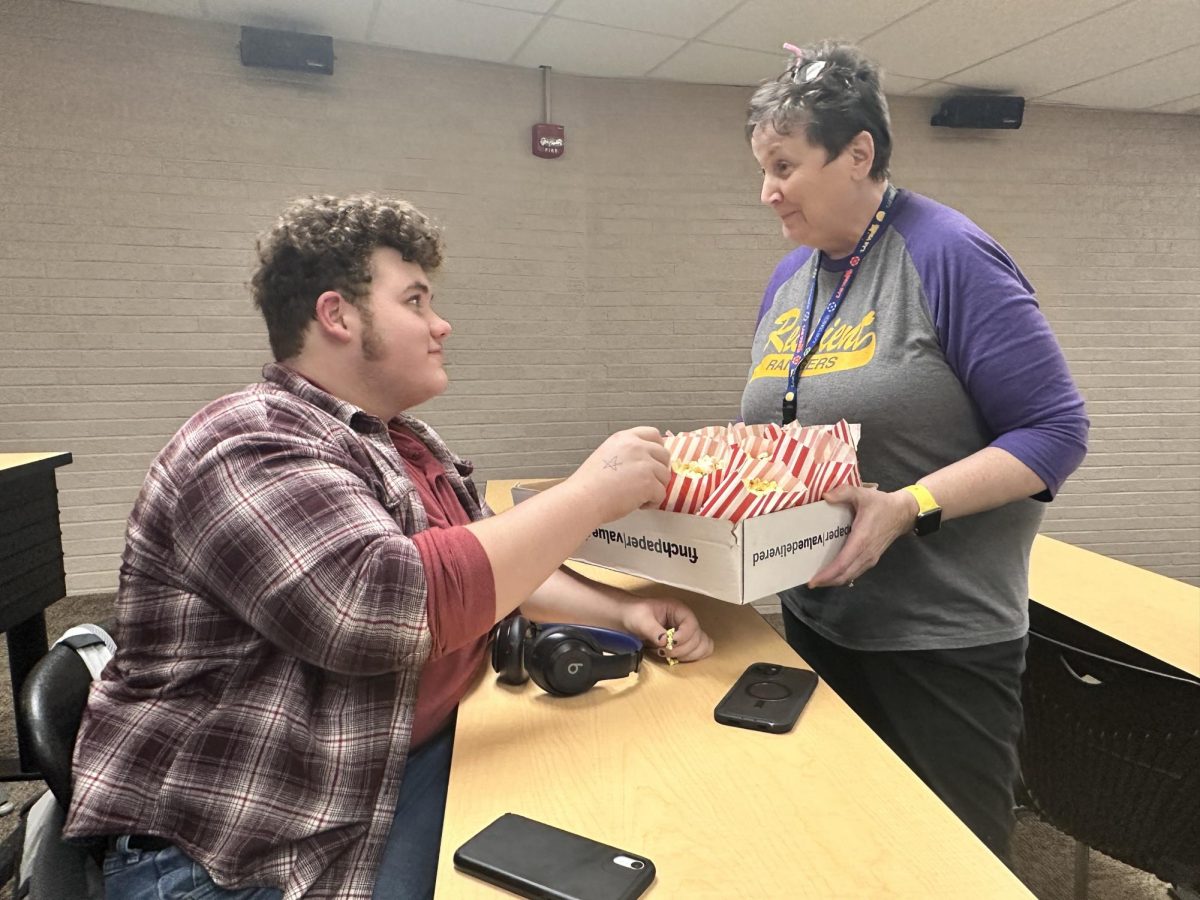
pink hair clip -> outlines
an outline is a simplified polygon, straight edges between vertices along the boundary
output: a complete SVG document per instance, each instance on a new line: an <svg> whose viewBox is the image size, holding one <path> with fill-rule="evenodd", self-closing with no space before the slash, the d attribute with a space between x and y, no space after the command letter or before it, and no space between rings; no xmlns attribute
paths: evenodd
<svg viewBox="0 0 1200 900"><path fill-rule="evenodd" d="M802 60L804 55L802 49L790 43L785 42L782 46L786 50L792 53L796 58L798 62Z"/></svg>

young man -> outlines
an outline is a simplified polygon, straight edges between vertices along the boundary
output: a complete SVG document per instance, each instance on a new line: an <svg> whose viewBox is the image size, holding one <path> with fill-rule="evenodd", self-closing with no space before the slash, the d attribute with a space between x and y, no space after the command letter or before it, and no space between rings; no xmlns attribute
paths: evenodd
<svg viewBox="0 0 1200 900"><path fill-rule="evenodd" d="M293 204L261 242L253 288L277 362L264 368L264 381L211 403L184 425L155 461L130 518L118 596L118 653L91 697L78 740L68 836L109 836L105 873L109 897L158 899L160 890L206 888L214 898L405 898L431 895L436 868L455 708L481 668L490 628L519 607L530 618L623 628L657 647L672 626L679 660L699 659L712 650L692 611L674 601L641 599L576 579L558 567L595 526L663 498L669 459L657 429L640 427L613 435L561 485L495 518L480 500L468 464L451 453L431 429L405 412L446 390L443 349L452 327L434 311L429 275L443 259L439 234L425 216L405 202L369 197L311 199Z"/></svg>

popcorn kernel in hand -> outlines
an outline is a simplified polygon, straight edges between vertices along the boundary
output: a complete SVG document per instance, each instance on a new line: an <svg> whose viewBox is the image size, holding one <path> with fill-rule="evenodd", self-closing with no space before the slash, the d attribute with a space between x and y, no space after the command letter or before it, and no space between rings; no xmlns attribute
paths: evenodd
<svg viewBox="0 0 1200 900"><path fill-rule="evenodd" d="M675 628L671 627L666 632L665 650L671 650L674 646L674 638ZM665 656L668 666L674 666L678 664L678 660L676 658L669 656Z"/></svg>

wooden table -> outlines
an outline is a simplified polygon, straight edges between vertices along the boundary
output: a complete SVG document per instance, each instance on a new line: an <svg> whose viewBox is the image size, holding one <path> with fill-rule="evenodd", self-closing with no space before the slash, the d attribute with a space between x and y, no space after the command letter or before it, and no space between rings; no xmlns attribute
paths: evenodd
<svg viewBox="0 0 1200 900"><path fill-rule="evenodd" d="M1040 535L1033 545L1030 576L1030 596L1032 600L1200 678L1200 588Z"/></svg>
<svg viewBox="0 0 1200 900"><path fill-rule="evenodd" d="M793 732L775 735L717 725L711 712L744 667L757 661L804 665L755 610L658 586L588 566L576 567L586 575L635 590L687 597L716 643L716 653L702 662L669 667L647 657L638 676L603 682L583 696L553 699L530 683L518 688L499 685L489 670L463 702L459 711L438 878L437 898L511 896L453 870L452 854L459 845L502 813L513 811L650 857L659 873L647 896L734 898L991 898L1031 896L1021 884L825 684L820 684ZM511 481L488 483L487 501L497 510L509 507Z"/></svg>
<svg viewBox="0 0 1200 900"><path fill-rule="evenodd" d="M64 596L66 591L55 470L72 462L71 453L0 453L0 628L6 636L15 712L19 707L20 691L26 677L33 666L48 650L43 610ZM0 781L41 777L33 767L24 730L18 716L17 725L19 760L0 759Z"/></svg>

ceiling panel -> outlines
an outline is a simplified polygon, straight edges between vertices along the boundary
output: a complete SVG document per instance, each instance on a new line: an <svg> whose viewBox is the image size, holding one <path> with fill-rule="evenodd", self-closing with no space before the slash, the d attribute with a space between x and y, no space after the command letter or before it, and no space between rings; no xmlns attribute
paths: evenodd
<svg viewBox="0 0 1200 900"><path fill-rule="evenodd" d="M648 74L652 77L697 83L753 86L778 76L785 66L779 55L762 52L707 44L702 42L692 42ZM926 84L928 79L913 78L884 72L884 91L890 95L903 95Z"/></svg>
<svg viewBox="0 0 1200 900"><path fill-rule="evenodd" d="M740 0L646 0L561 0L552 12L558 17L683 38L695 37L739 4Z"/></svg>
<svg viewBox="0 0 1200 900"><path fill-rule="evenodd" d="M547 13L559 0L468 0L471 2L483 5L515 10L539 13Z"/></svg>
<svg viewBox="0 0 1200 900"><path fill-rule="evenodd" d="M937 97L973 89L1019 93L1033 100L1109 108L1151 108L1160 112L1197 113L1200 90L1200 67L1190 50L1200 44L1200 0L837 0L532 0L78 0L166 15L329 34L339 39L373 42L418 51L527 66L550 65L561 71L592 76L627 78L651 77L699 83L754 85L780 72L786 63L785 40L801 45L830 37L856 40L882 65L889 94Z"/></svg>
<svg viewBox="0 0 1200 900"><path fill-rule="evenodd" d="M1191 96L1178 99L1155 107L1155 111L1175 113L1200 113L1200 93Z"/></svg>
<svg viewBox="0 0 1200 900"><path fill-rule="evenodd" d="M1122 70L1080 85L1046 95L1046 101L1092 106L1101 105L1138 109L1147 108L1194 94L1200 89L1200 43L1155 60Z"/></svg>
<svg viewBox="0 0 1200 900"><path fill-rule="evenodd" d="M369 37L372 41L422 52L464 57L497 62L506 62L535 29L541 18L535 14L452 0L439 0L436 4L420 0L380 0L380 6Z"/></svg>
<svg viewBox="0 0 1200 900"><path fill-rule="evenodd" d="M341 0L337 3L330 3L323 0L204 0L202 7L207 9L209 17L223 22L327 35L337 38L362 42L366 38L368 23L375 0Z"/></svg>
<svg viewBox="0 0 1200 900"><path fill-rule="evenodd" d="M976 66L964 70L946 79L954 83L982 88L1011 91L1031 97L1040 97L1200 42L1200 2L1196 0L1135 0L1128 4L1096 16Z"/></svg>
<svg viewBox="0 0 1200 900"><path fill-rule="evenodd" d="M1048 33L1119 5L1127 0L1022 0L937 0L879 31L861 43L861 47L887 68L930 79L941 78L1038 38Z"/></svg>
<svg viewBox="0 0 1200 900"><path fill-rule="evenodd" d="M654 77L699 83L738 85L753 85L778 75L783 69L780 54L768 53L740 48L720 46L699 42L692 42L650 73Z"/></svg>
<svg viewBox="0 0 1200 900"><path fill-rule="evenodd" d="M904 75L894 74L885 69L883 73L883 87L886 94L893 95L908 95L929 83L926 78L916 78Z"/></svg>
<svg viewBox="0 0 1200 900"><path fill-rule="evenodd" d="M930 81L917 88L915 88L908 92L910 96L916 96L941 97L950 95L956 93L961 93L963 90L962 86L940 81Z"/></svg>
<svg viewBox="0 0 1200 900"><path fill-rule="evenodd" d="M203 18L204 14L200 6L200 0L80 0L91 4L124 8L165 15L170 15L187 18Z"/></svg>
<svg viewBox="0 0 1200 900"><path fill-rule="evenodd" d="M826 38L858 39L883 27L924 4L929 0L842 0L832 3L815 0L751 0L701 35L705 41L771 52L783 53L781 47L784 42L802 45Z"/></svg>
<svg viewBox="0 0 1200 900"><path fill-rule="evenodd" d="M534 66L549 65L560 71L584 75L618 77L640 77L663 62L684 44L680 39L548 17L542 26L512 61L519 65Z"/></svg>

